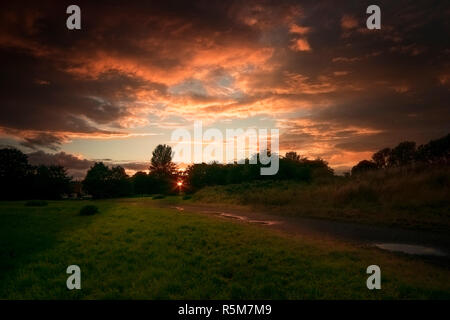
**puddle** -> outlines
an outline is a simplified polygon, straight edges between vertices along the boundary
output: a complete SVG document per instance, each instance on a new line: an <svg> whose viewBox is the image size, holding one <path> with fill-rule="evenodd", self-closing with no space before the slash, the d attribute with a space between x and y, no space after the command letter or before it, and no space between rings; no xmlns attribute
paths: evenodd
<svg viewBox="0 0 450 320"><path fill-rule="evenodd" d="M384 250L396 252L400 252L413 255L421 255L442 256L448 255L442 251L432 247L428 247L417 245L412 245L396 243L378 243L374 245L379 248Z"/></svg>
<svg viewBox="0 0 450 320"><path fill-rule="evenodd" d="M277 221L271 221L255 220L248 220L248 222L253 223L265 225L272 225L280 223Z"/></svg>
<svg viewBox="0 0 450 320"><path fill-rule="evenodd" d="M266 225L271 225L279 223L278 221L274 221L256 220L252 220L242 216L225 213L219 213L221 217L222 216L228 218L244 221L251 223Z"/></svg>
<svg viewBox="0 0 450 320"><path fill-rule="evenodd" d="M232 214L228 213L213 211L207 210L203 210L202 213L217 214L221 216L226 218L238 220L256 224L267 225L272 225L280 223L279 221L275 221L257 220L250 219L246 217ZM177 207L175 206L170 208L176 209L183 212L184 208L182 207Z"/></svg>
<svg viewBox="0 0 450 320"><path fill-rule="evenodd" d="M221 216L228 218L240 220L247 220L244 217L236 215L234 215L226 213L220 213Z"/></svg>

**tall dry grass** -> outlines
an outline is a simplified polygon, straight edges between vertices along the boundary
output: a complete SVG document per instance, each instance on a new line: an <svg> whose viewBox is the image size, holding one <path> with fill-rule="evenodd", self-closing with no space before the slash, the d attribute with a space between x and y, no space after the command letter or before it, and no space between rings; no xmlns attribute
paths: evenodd
<svg viewBox="0 0 450 320"><path fill-rule="evenodd" d="M309 216L341 219L364 222L389 224L420 228L450 228L450 167L423 168L419 167L406 167L373 171L353 177L338 177L317 183L306 184L289 181L273 181L222 186L208 187L201 190L194 195L195 200L205 202L217 202L264 207L281 214Z"/></svg>

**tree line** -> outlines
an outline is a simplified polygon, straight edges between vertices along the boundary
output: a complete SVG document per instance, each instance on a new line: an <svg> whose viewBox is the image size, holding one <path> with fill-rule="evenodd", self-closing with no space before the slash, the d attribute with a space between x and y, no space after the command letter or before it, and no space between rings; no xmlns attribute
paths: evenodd
<svg viewBox="0 0 450 320"><path fill-rule="evenodd" d="M184 171L180 171L172 161L173 154L170 146L164 145L158 145L153 152L148 173L142 171L136 172L133 176L128 178L124 171L116 167L108 168L102 163L97 163L88 171L83 183L83 189L96 198L109 197L117 197L130 195L163 194L187 193L194 192L206 186L236 184L258 180L292 180L310 182L314 179L329 177L333 176L333 171L323 159L310 160L300 156L291 151L279 160L279 170L277 174L272 176L261 176L260 171L260 160L255 164L251 164L249 159L245 159L245 163L241 164L234 163L226 164L220 164L216 162L208 163L191 164ZM179 181L182 186L178 186Z"/></svg>
<svg viewBox="0 0 450 320"><path fill-rule="evenodd" d="M270 179L285 180L293 180L309 182L316 178L333 176L333 171L323 159L309 160L292 151L279 159L279 172L273 176L260 176L260 161L252 165L247 158L244 164L233 163L229 164L209 163L192 164L184 171L180 171L172 161L173 155L172 148L167 145L158 145L153 151L149 166L149 173L140 171L129 177L122 166L108 166L102 162L95 162L88 170L84 180L80 182L73 181L63 166L48 165L33 166L28 163L27 155L14 148L0 149L0 198L13 200L26 199L58 199L66 195L81 193L97 198L109 198L153 194L173 194L182 192L193 192L205 186L231 184ZM178 185L179 181L183 186Z"/></svg>
<svg viewBox="0 0 450 320"><path fill-rule="evenodd" d="M95 163L88 171L85 178L82 182L83 190L95 198L104 198L121 197L133 195L155 194L158 193L163 194L176 193L175 185L180 176L176 166L172 161L173 155L172 148L167 145L158 145L153 151L148 173L141 171L137 172L131 177L128 176L123 168L119 166L114 166L110 168L101 162Z"/></svg>
<svg viewBox="0 0 450 320"><path fill-rule="evenodd" d="M108 166L102 162L96 162L89 169L81 184L70 177L64 167L55 165L45 165L33 166L28 163L27 155L14 148L8 148L0 149L0 199L16 200L23 199L56 199L75 193L83 193L96 198L108 198L152 194L174 194L180 192L194 192L206 186L233 184L264 180L291 180L309 183L334 177L334 173L325 160L319 158L312 160L301 156L294 152L289 152L279 158L279 169L277 175L260 176L261 161L254 163L246 158L243 164L231 163L227 164L211 163L190 164L184 171L180 171L172 161L173 155L172 148L167 145L158 145L152 153L148 173L140 171L129 177L122 166ZM408 141L400 143L394 148L386 148L374 153L371 160L360 161L351 171L352 175L372 170L420 164L427 166L434 165L450 165L450 134L444 137L416 147L416 143Z"/></svg>
<svg viewBox="0 0 450 320"><path fill-rule="evenodd" d="M327 162L319 158L314 160L310 160L297 154L296 152L288 152L284 157L280 157L279 162L279 169L276 175L260 175L261 162L257 160L256 164L252 164L248 158L243 164L239 164L233 163L229 164L209 163L193 164L188 167L185 173L185 179L190 191L195 191L206 186L217 185L236 184L254 181L265 180L293 180L297 181L310 182L315 179L329 177L333 176L333 170L329 167Z"/></svg>
<svg viewBox="0 0 450 320"><path fill-rule="evenodd" d="M439 139L432 140L425 144L420 145L417 147L416 143L412 141L406 141L399 143L395 148L384 148L378 151L373 154L371 160L363 160L361 161L351 169L351 174L356 175L367 171L381 169L396 167L404 167L416 165L420 165L426 167L432 165L450 165L450 134L449 134Z"/></svg>
<svg viewBox="0 0 450 320"><path fill-rule="evenodd" d="M31 199L59 199L61 195L70 193L72 188L72 178L68 176L64 167L55 165L45 166L46 165L33 166L29 164L27 156L19 150L12 148L5 148L0 150L0 199L8 200Z"/></svg>
<svg viewBox="0 0 450 320"><path fill-rule="evenodd" d="M55 165L44 165L34 166L29 164L27 155L17 149L11 147L0 149L0 200L46 199L58 199L76 193L83 193L96 198L103 198L122 197L137 194L169 193L174 192L174 184L179 178L176 166L172 161L172 150L170 146L164 145L158 145L153 152L149 168L150 173L140 172L131 177L127 175L124 168L120 166L109 167L102 162L96 162L89 169L84 179L81 183L74 181L63 166Z"/></svg>

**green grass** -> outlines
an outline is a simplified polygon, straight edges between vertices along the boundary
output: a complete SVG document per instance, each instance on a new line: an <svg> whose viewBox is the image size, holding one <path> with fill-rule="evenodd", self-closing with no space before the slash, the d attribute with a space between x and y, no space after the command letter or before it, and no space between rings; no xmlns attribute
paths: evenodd
<svg viewBox="0 0 450 320"><path fill-rule="evenodd" d="M31 200L26 202L25 201L25 206L30 206L39 207L46 206L48 203L46 201L38 200Z"/></svg>
<svg viewBox="0 0 450 320"><path fill-rule="evenodd" d="M155 201L148 198L95 201L52 201L45 207L26 207L23 202L0 202L0 299L351 299L405 299L450 298L449 270L405 257L400 257L371 248L359 248L339 243L289 236L257 226L238 223L200 214L158 208ZM372 264L380 265L382 272L382 290L371 291L366 288L366 267ZM70 291L66 287L66 268L73 263L81 267L82 289ZM92 216L79 216L79 210L86 204L95 204L100 212Z"/></svg>
<svg viewBox="0 0 450 320"><path fill-rule="evenodd" d="M374 224L397 226L418 229L429 229L450 232L450 167L424 169L418 170L402 168L383 170L372 172L353 178L337 177L323 183L315 183L311 184L285 181L278 182L274 181L258 182L244 184L208 187L201 190L194 194L193 200L201 202L220 203L255 206L262 210L266 209L275 214L297 216L324 218Z"/></svg>

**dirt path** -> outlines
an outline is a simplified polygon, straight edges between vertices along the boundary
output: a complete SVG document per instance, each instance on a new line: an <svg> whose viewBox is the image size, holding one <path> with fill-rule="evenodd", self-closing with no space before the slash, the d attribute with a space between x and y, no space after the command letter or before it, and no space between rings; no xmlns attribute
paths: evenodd
<svg viewBox="0 0 450 320"><path fill-rule="evenodd" d="M293 234L307 235L317 238L322 238L335 239L346 242L349 242L361 245L373 245L385 250L413 254L434 260L436 259L450 267L450 235L441 233L377 226L328 220L297 217L285 217L272 215L266 212L258 212L250 208L233 206L217 206L198 204L182 204L178 205L161 205L165 207L170 207L181 212L189 212L219 216L224 219L232 219L244 223L259 224L266 228L270 228Z"/></svg>

